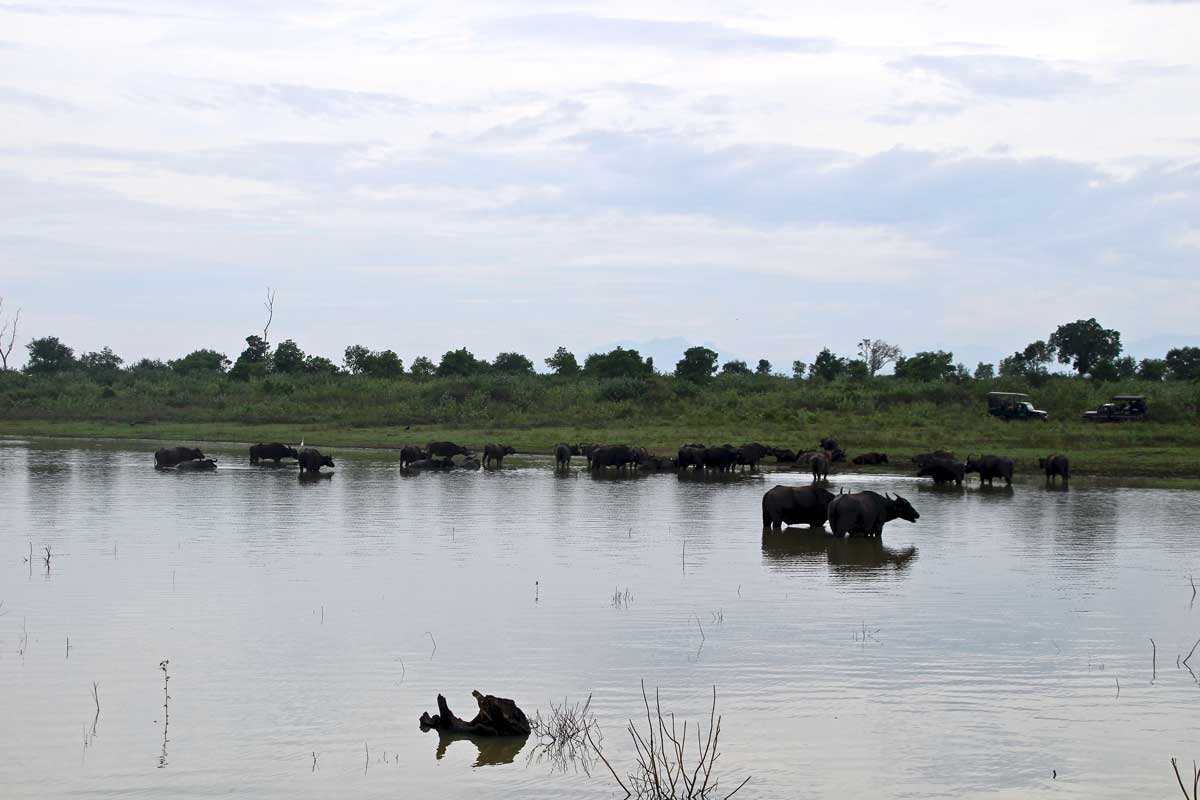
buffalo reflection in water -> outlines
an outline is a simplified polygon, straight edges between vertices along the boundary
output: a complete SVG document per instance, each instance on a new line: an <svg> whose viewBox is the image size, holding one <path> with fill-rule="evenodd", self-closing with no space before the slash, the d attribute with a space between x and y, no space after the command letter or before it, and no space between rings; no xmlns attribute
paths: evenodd
<svg viewBox="0 0 1200 800"><path fill-rule="evenodd" d="M529 739L528 735L516 736L488 737L446 733L439 731L435 758L441 760L445 755L448 747L454 742L465 741L472 743L477 751L477 757L472 766L476 767L507 764L512 763Z"/></svg>
<svg viewBox="0 0 1200 800"><path fill-rule="evenodd" d="M764 531L762 535L762 549L764 558L768 561L782 563L816 562L825 560L835 573L853 574L858 573L868 574L887 571L904 572L917 556L917 548L913 546L898 549L885 546L880 538L855 536L845 538L832 536L823 529L811 528L786 528L781 531Z"/></svg>

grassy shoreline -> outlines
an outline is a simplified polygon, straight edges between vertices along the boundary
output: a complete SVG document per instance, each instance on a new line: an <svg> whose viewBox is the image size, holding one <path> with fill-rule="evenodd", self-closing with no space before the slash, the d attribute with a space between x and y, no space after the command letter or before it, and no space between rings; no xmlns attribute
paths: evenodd
<svg viewBox="0 0 1200 800"><path fill-rule="evenodd" d="M908 472L911 454L934 448L947 448L962 457L970 453L995 452L1016 458L1020 474L1033 474L1037 457L1061 451L1071 458L1074 475L1116 478L1192 480L1200 479L1200 432L1190 423L1137 423L1121 425L1090 425L1074 421L1053 423L1006 423L986 418L977 424L961 425L957 419L927 420L925 425L894 425L868 415L840 415L824 419L822 414L806 425L684 423L581 426L492 426L412 425L410 430L387 426L340 426L335 423L267 423L184 421L133 423L104 420L0 420L0 436L136 440L158 443L205 442L234 444L267 441L300 442L326 448L396 449L433 440L452 440L480 449L485 442L511 443L521 453L549 453L557 442L602 441L641 445L659 454L673 454L682 442L701 441L711 444L755 441L797 449L814 446L820 437L832 433L851 454L874 450L890 454L890 472ZM843 465L843 471L858 470L851 465Z"/></svg>

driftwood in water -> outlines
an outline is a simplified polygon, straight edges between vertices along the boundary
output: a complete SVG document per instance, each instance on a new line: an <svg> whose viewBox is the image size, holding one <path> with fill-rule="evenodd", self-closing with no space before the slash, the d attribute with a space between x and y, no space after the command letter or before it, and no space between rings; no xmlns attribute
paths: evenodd
<svg viewBox="0 0 1200 800"><path fill-rule="evenodd" d="M472 691L479 707L479 713L468 723L451 712L444 697L439 694L437 698L438 714L423 713L420 719L422 730L434 729L444 733L484 736L527 736L531 729L525 714L512 700Z"/></svg>

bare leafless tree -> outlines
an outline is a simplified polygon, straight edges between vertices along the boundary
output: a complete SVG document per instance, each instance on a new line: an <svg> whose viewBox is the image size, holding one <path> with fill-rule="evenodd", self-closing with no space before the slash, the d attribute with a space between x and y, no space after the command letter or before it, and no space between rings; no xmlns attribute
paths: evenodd
<svg viewBox="0 0 1200 800"><path fill-rule="evenodd" d="M0 369L8 370L8 359L13 349L17 333L21 311L19 307L12 318L8 318L3 315L4 298L0 297Z"/></svg>
<svg viewBox="0 0 1200 800"><path fill-rule="evenodd" d="M858 345L858 352L860 357L867 365L869 373L873 378L887 364L896 362L903 355L900 347L888 343L882 340L874 340L867 338L860 341Z"/></svg>
<svg viewBox="0 0 1200 800"><path fill-rule="evenodd" d="M266 301L263 303L268 312L268 319L264 328L263 341L269 341L268 331L273 318L273 308L275 296L275 292L269 287L267 287Z"/></svg>

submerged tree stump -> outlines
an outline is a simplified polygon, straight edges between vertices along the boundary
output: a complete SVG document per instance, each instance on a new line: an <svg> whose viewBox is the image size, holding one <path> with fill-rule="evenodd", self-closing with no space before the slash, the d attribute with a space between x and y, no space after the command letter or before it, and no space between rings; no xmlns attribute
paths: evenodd
<svg viewBox="0 0 1200 800"><path fill-rule="evenodd" d="M472 691L480 710L475 718L468 722L458 717L450 711L443 695L437 695L438 714L423 713L419 719L422 730L434 729L444 733L485 736L525 736L532 732L525 713L511 699L501 698Z"/></svg>

